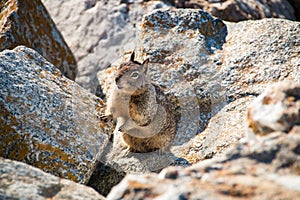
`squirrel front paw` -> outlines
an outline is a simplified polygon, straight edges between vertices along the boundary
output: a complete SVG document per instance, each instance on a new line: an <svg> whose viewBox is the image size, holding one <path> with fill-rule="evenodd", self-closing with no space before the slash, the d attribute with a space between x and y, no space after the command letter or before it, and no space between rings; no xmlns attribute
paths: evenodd
<svg viewBox="0 0 300 200"><path fill-rule="evenodd" d="M118 130L122 132L126 132L125 133L130 131L131 130L136 126L134 122L131 120L126 120L128 121L124 121L126 122L120 126Z"/></svg>
<svg viewBox="0 0 300 200"><path fill-rule="evenodd" d="M121 125L118 130L118 131L126 133L127 132L130 130L127 126Z"/></svg>

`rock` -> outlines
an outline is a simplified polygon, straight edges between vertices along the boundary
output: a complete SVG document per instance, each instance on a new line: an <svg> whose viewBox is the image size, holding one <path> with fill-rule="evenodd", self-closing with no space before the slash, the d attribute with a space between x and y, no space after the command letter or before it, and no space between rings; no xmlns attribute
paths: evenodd
<svg viewBox="0 0 300 200"><path fill-rule="evenodd" d="M248 114L248 119L250 126L255 133L262 135L270 133L275 131L288 132L297 124L300 125L300 83L288 82L282 82L278 84L271 87L263 93L257 98L253 102L250 106Z"/></svg>
<svg viewBox="0 0 300 200"><path fill-rule="evenodd" d="M182 1L173 1L173 5L180 8L191 8L202 9L207 12L214 16L227 21L236 22L246 20L254 20L266 18L282 18L292 20L296 20L295 15L296 13L293 8L290 4L288 0L259 0L261 1L253 0L215 0L211 1L205 0L194 0Z"/></svg>
<svg viewBox="0 0 300 200"><path fill-rule="evenodd" d="M134 175L127 175L118 185L113 188L111 192L107 197L108 200L119 199L202 199L258 199L297 199L300 195L300 190L299 186L300 182L300 153L299 149L300 143L300 134L287 134L278 132L265 138L262 138L254 143L241 143L235 147L229 152L225 156L204 161L187 168L171 167L164 169L160 174Z"/></svg>
<svg viewBox="0 0 300 200"><path fill-rule="evenodd" d="M219 81L225 91L224 94L227 101L224 107L217 113L213 115L204 131L199 134L188 144L183 153L186 157L192 163L224 153L230 146L240 139L246 136L248 131L247 112L247 108L253 99L274 83L285 80L299 83L300 71L300 60L299 56L300 48L300 29L299 22L279 19L264 19L262 20L241 22L228 24L228 36L222 50L217 52L210 57L212 64L210 67L214 66L219 69Z"/></svg>
<svg viewBox="0 0 300 200"><path fill-rule="evenodd" d="M68 200L104 200L105 198L92 189L86 186L64 179L59 178L55 176L48 174L38 169L23 163L6 159L0 157L0 199L26 199L45 200L50 199L57 200L61 199Z"/></svg>
<svg viewBox="0 0 300 200"><path fill-rule="evenodd" d="M215 62L223 62L220 66L221 72L224 77L223 83L226 88L228 88L228 99L233 100L246 96L257 96L265 90L269 86L276 82L286 80L297 82L299 82L300 72L299 73L300 61L299 55L300 47L300 36L299 32L300 28L300 23L287 20L277 19L264 19L262 20L241 22L228 25L229 32L226 43L223 47L223 50L217 55L215 55Z"/></svg>
<svg viewBox="0 0 300 200"><path fill-rule="evenodd" d="M77 66L76 61L71 51L65 42L64 39L56 27L45 7L43 5L40 0L28 0L24 1L16 0L5 0L0 2L0 26L1 24L0 33L1 31L0 40L0 51L7 49L12 49L20 45L24 45L30 48L34 49L47 59L50 62L60 69L63 74L74 81L77 73Z"/></svg>
<svg viewBox="0 0 300 200"><path fill-rule="evenodd" d="M124 55L123 52L134 49L139 39L137 31L140 27L142 16L150 11L159 8L165 8L169 6L162 2L158 1L141 2L141 1L136 2L132 1L131 2L110 0L106 1L88 0L42 0L49 11L55 22L62 33L73 52L78 62L78 74L76 80L79 84L94 94L99 83L97 79L96 75L99 70L104 69Z"/></svg>
<svg viewBox="0 0 300 200"><path fill-rule="evenodd" d="M0 136L0 156L6 158L21 161L29 164L41 169L46 172L81 183L87 183L95 167L108 140L106 132L109 128L109 124L105 124L99 120L99 116L103 113L103 102L98 98L88 92L72 81L64 77L54 66L33 50L23 46L19 46L13 50L6 50L0 53L0 124L1 135Z"/></svg>
<svg viewBox="0 0 300 200"><path fill-rule="evenodd" d="M196 163L202 160L209 159L213 157L221 155L225 152L233 145L239 141L240 139L245 137L248 130L247 121L247 112L248 104L255 98L252 96L248 96L237 99L234 101L229 103L212 117L203 131L197 135L189 142L183 147L180 156L185 158L192 163Z"/></svg>

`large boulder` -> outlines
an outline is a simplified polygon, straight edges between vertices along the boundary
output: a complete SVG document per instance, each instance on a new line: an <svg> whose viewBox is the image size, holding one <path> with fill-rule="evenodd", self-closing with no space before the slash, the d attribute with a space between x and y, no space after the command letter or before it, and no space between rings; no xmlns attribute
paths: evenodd
<svg viewBox="0 0 300 200"><path fill-rule="evenodd" d="M292 20L295 20L295 14L297 14L292 7L289 2L292 2L289 0L228 0L215 0L211 1L207 0L189 0L185 1L175 0L170 0L176 7L183 8L191 8L202 9L207 12L211 14L224 20L229 21L236 22L246 20L254 20L266 18L280 18Z"/></svg>
<svg viewBox="0 0 300 200"><path fill-rule="evenodd" d="M196 162L213 156L222 154L227 148L245 136L247 132L247 108L254 98L260 94L268 87L274 83L286 80L299 83L300 78L300 59L299 55L300 49L300 23L291 21L279 19L261 19L263 20L241 22L237 23L227 23L228 35L222 51L217 52L211 56L212 63L209 67L218 69L219 79L222 89L226 90L225 94L227 100L225 106L211 118L205 130L196 136L190 143L185 153L187 159L191 162Z"/></svg>
<svg viewBox="0 0 300 200"><path fill-rule="evenodd" d="M2 157L25 162L41 169L46 172L81 183L87 183L95 167L108 140L108 136L104 134L107 129L108 124L104 124L99 121L99 117L103 111L103 102L95 96L89 93L74 82L63 76L58 69L33 50L23 46L19 46L13 50L6 50L0 53L0 129L1 133L0 138L0 156Z"/></svg>
<svg viewBox="0 0 300 200"><path fill-rule="evenodd" d="M77 72L77 66L76 61L71 51L65 42L64 39L56 27L45 7L43 5L40 0L2 0L0 3L0 11L1 9L0 18L0 51L7 49L12 49L20 45L24 45L37 51L50 62L60 69L61 72L70 79L75 80Z"/></svg>
<svg viewBox="0 0 300 200"><path fill-rule="evenodd" d="M6 159L0 157L0 199L25 199L46 200L50 199L55 200L62 200L60 199L69 200L104 200L105 198L92 189L86 186L64 179L48 174L39 169L33 167L23 163Z"/></svg>

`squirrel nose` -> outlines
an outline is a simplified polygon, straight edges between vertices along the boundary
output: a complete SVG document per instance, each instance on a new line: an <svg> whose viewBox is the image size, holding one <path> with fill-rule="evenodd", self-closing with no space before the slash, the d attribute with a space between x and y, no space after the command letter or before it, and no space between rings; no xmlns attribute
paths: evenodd
<svg viewBox="0 0 300 200"><path fill-rule="evenodd" d="M115 83L116 83L118 89L122 89L123 87L119 85L119 83L120 77L116 77L115 79Z"/></svg>
<svg viewBox="0 0 300 200"><path fill-rule="evenodd" d="M119 76L115 78L115 82L117 85L120 79L120 77Z"/></svg>

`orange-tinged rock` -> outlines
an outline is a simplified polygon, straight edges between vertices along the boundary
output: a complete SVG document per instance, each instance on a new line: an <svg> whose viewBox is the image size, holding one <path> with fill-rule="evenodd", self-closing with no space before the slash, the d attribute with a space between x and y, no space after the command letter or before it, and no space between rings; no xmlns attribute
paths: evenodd
<svg viewBox="0 0 300 200"><path fill-rule="evenodd" d="M64 39L56 27L45 7L40 0L25 0L21 1L15 0L4 0L0 2L0 51L7 49L12 49L19 45L24 45L33 49L34 49L54 65L67 77L73 80L75 80L77 69L76 61L71 51L64 40Z"/></svg>
<svg viewBox="0 0 300 200"><path fill-rule="evenodd" d="M0 157L21 161L34 166L54 175L58 176L82 183L87 183L108 140L107 134L103 134L107 128L108 125L102 123L99 119L104 111L104 106L102 101L82 88L74 82L63 76L58 69L48 62L34 50L27 48L23 46L19 46L13 50L6 50L0 53Z"/></svg>

